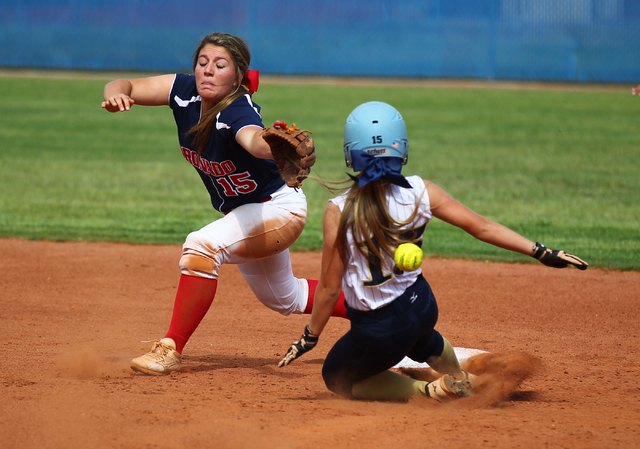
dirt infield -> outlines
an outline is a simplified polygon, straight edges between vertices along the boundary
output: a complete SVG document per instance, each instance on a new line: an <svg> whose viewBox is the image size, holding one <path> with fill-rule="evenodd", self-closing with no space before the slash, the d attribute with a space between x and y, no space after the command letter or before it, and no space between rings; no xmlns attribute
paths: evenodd
<svg viewBox="0 0 640 449"><path fill-rule="evenodd" d="M122 244L38 242L0 239L1 337L3 350L0 365L0 448L18 448L382 448L631 448L640 440L639 325L640 272L557 270L534 264L501 264L433 259L423 261L423 269L438 298L441 313L438 328L455 346L487 350L499 357L496 380L504 390L489 399L440 404L423 397L403 403L345 401L326 390L320 376L321 363L332 342L348 329L348 321L332 318L316 349L285 369L275 365L308 320L305 316L282 317L257 303L234 266L222 267L218 294L213 307L185 349L185 369L164 378L135 375L128 369L128 361L151 347L140 341L161 338L168 326L178 279L179 246L135 246ZM321 259L317 253L293 253L295 275L317 278ZM524 373L534 373L518 385L518 357L525 357Z"/></svg>

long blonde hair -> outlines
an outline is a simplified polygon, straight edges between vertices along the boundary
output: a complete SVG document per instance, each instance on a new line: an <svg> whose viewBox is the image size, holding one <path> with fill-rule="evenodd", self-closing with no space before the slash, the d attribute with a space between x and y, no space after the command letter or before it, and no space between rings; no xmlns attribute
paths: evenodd
<svg viewBox="0 0 640 449"><path fill-rule="evenodd" d="M247 74L250 63L250 54L247 42L243 39L229 34L218 32L214 32L204 37L201 41L193 56L193 68L195 72L200 52L207 44L225 48L232 58L236 69L237 88L211 108L204 114L200 122L190 129L189 134L194 134L194 142L197 148L199 156L201 155L209 141L211 136L217 115L234 101L248 92L242 84Z"/></svg>
<svg viewBox="0 0 640 449"><path fill-rule="evenodd" d="M356 180L347 194L344 208L339 221L336 246L344 263L348 261L350 249L347 243L347 232L351 231L361 253L368 258L369 263L375 266L381 266L384 254L393 255L398 245L402 243L418 241L420 236L409 238L401 232L401 228L413 222L418 212L420 197L417 198L415 207L408 220L400 221L393 218L389 211L387 197L393 184L383 180L375 180L360 188Z"/></svg>

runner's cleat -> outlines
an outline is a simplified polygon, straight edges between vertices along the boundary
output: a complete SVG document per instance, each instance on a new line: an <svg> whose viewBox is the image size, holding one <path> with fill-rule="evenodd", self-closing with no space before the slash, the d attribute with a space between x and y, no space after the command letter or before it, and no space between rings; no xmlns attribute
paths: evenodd
<svg viewBox="0 0 640 449"><path fill-rule="evenodd" d="M473 396L473 390L471 380L456 380L452 375L444 375L444 376L427 384L426 391L428 396L440 402L447 402L456 399Z"/></svg>

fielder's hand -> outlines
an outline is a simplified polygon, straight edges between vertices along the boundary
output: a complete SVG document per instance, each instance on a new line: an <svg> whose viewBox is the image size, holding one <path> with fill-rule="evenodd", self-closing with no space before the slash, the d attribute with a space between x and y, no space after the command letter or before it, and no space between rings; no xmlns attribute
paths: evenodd
<svg viewBox="0 0 640 449"><path fill-rule="evenodd" d="M131 97L125 94L118 94L105 99L100 106L110 112L117 112L128 111L135 102Z"/></svg>
<svg viewBox="0 0 640 449"><path fill-rule="evenodd" d="M309 326L307 325L302 336L298 341L294 342L287 352L283 359L279 362L278 366L281 367L285 366L289 364L294 360L315 347L318 341L319 336L314 336L309 328Z"/></svg>
<svg viewBox="0 0 640 449"><path fill-rule="evenodd" d="M552 250L537 242L536 243L535 250L532 256L545 265L556 268L564 268L571 264L581 270L586 270L589 264L576 256L568 254L561 250Z"/></svg>

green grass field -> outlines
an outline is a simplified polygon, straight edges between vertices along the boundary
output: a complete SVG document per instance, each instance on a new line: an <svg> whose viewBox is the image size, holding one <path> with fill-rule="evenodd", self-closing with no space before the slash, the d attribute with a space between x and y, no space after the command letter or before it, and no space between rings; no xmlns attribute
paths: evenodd
<svg viewBox="0 0 640 449"><path fill-rule="evenodd" d="M403 171L430 179L477 212L506 225L529 238L579 255L595 267L640 270L640 99L623 90L531 90L389 87L263 83L253 99L262 106L265 126L281 119L313 131L318 157L313 173L331 181L346 179L342 147L343 124L350 111L360 103L376 99L394 105L406 119L410 144L409 163ZM181 157L170 108L135 107L128 113L110 114L100 108L105 80L48 78L0 77L0 237L59 240L113 241L156 244L180 244L187 233L219 217L209 203L208 195L194 169ZM442 222L434 219L425 236L427 255L470 258L480 260L529 262L529 258L489 246ZM309 201L309 223L293 250L319 250L322 242L321 217L329 194L311 179L303 185Z"/></svg>

